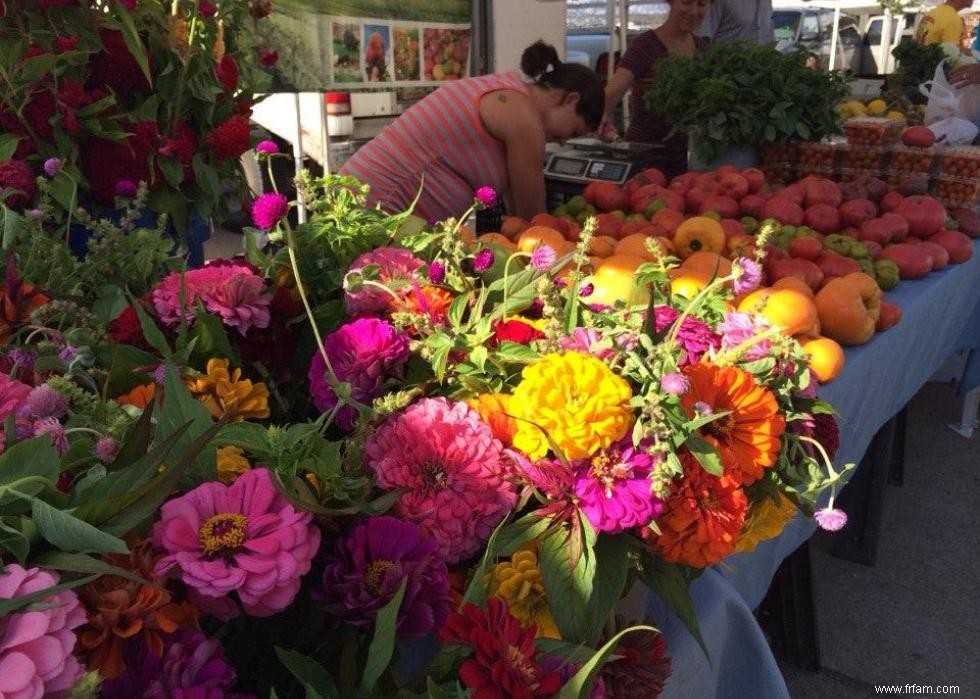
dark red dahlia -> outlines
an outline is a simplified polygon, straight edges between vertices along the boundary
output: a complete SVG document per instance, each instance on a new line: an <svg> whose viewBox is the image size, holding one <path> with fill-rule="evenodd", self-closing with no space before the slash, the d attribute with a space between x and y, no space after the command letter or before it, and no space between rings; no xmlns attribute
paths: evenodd
<svg viewBox="0 0 980 699"><path fill-rule="evenodd" d="M127 46L121 32L105 29L99 29L99 36L104 48L91 59L91 87L95 88L103 86L111 87L119 96L125 96L134 93L145 94L150 91L150 86L140 67ZM151 74L153 69L151 57L147 54Z"/></svg>
<svg viewBox="0 0 980 699"><path fill-rule="evenodd" d="M66 53L74 50L77 45L78 39L76 36L65 36L57 35L53 42L54 47L58 53Z"/></svg>
<svg viewBox="0 0 980 699"><path fill-rule="evenodd" d="M237 64L234 59L230 54L225 54L215 67L216 76L226 92L231 93L237 89L239 78L239 70Z"/></svg>
<svg viewBox="0 0 980 699"><path fill-rule="evenodd" d="M278 52L269 48L262 48L259 55L259 64L263 67L270 68L276 65L279 59Z"/></svg>
<svg viewBox="0 0 980 699"><path fill-rule="evenodd" d="M836 420L833 415L822 413L818 413L814 415L814 438L823 445L830 458L834 458L839 448L840 441L839 428Z"/></svg>
<svg viewBox="0 0 980 699"><path fill-rule="evenodd" d="M531 341L543 338L544 334L535 327L523 321L515 319L499 321L494 324L494 334L488 343L489 346L496 347L500 342L508 341L523 345L528 345Z"/></svg>
<svg viewBox="0 0 980 699"><path fill-rule="evenodd" d="M81 143L81 168L89 183L92 196L97 202L107 205L113 205L116 193L116 186L119 181L126 180L136 183L143 181L152 185L153 181L149 165L149 157L156 149L159 136L157 122L142 122L135 125L123 125L131 134L125 141L117 142L99 138L84 139Z"/></svg>
<svg viewBox="0 0 980 699"><path fill-rule="evenodd" d="M635 631L625 635L618 643L613 653L617 658L604 665L600 674L607 696L615 698L624 697L642 697L646 699L653 699L661 693L671 671L671 660L666 654L666 645L660 633L649 631Z"/></svg>
<svg viewBox="0 0 980 699"><path fill-rule="evenodd" d="M193 160L198 144L196 134L189 122L183 120L178 124L175 137L171 139L164 139L163 144L159 147L157 152L161 155L175 158L180 162L183 169L183 182L189 182L194 180ZM157 172L158 177L162 177L162 173Z"/></svg>
<svg viewBox="0 0 980 699"><path fill-rule="evenodd" d="M12 208L21 208L32 200L37 188L34 176L29 166L21 160L12 159L0 162L0 190L9 189L19 190L19 192L9 194L5 200L6 205Z"/></svg>
<svg viewBox="0 0 980 699"><path fill-rule="evenodd" d="M537 662L534 641L536 630L534 625L524 628L510 612L506 602L494 596L488 600L486 611L472 604L467 604L462 611L453 613L440 634L440 640L444 643L464 645L473 648L475 654L464 661L460 669L460 679L482 699L528 699L550 696L560 688L561 680L557 672L547 672Z"/></svg>
<svg viewBox="0 0 980 699"><path fill-rule="evenodd" d="M246 363L260 362L271 371L287 372L299 342L300 334L300 326L290 321L302 315L304 311L302 304L294 295L291 289L278 286L269 305L270 321L267 328L258 328L253 325L240 343L239 347L242 360Z"/></svg>
<svg viewBox="0 0 980 699"><path fill-rule="evenodd" d="M134 307L130 304L116 318L111 321L108 327L108 336L117 343L128 345L149 351L153 349L146 340L140 322L139 317Z"/></svg>
<svg viewBox="0 0 980 699"><path fill-rule="evenodd" d="M217 158L238 158L251 147L249 118L239 114L235 114L214 128L207 136L207 143L211 146Z"/></svg>

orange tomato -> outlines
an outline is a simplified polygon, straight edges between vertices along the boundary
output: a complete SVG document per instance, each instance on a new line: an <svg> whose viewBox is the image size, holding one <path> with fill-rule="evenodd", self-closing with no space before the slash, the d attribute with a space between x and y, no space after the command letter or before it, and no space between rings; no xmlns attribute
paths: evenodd
<svg viewBox="0 0 980 699"><path fill-rule="evenodd" d="M798 338L803 350L808 354L808 366L814 372L821 383L826 383L832 381L840 375L845 365L845 356L844 351L840 344L828 337L819 336L814 338Z"/></svg>

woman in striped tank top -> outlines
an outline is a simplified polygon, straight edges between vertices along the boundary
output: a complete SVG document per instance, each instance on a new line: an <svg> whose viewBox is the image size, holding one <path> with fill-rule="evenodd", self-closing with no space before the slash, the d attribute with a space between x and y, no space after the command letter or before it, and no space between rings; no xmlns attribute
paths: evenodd
<svg viewBox="0 0 980 699"><path fill-rule="evenodd" d="M502 194L510 213L527 218L545 210L544 151L545 141L561 141L596 130L604 111L604 94L599 76L583 66L561 62L554 48L540 41L524 50L520 64L524 77L518 71L457 80L442 86L406 111L350 159L340 171L370 185L369 203L395 213L410 206L421 185L422 192L414 212L429 221L461 215L471 204L475 190L488 184Z"/></svg>

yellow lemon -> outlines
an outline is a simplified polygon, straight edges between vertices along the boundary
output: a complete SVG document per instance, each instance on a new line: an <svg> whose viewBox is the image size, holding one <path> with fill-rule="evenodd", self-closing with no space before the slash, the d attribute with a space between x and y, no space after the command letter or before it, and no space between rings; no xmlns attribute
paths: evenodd
<svg viewBox="0 0 980 699"><path fill-rule="evenodd" d="M904 113L900 111L896 110L892 110L887 112L886 117L894 120L905 121L906 117Z"/></svg>
<svg viewBox="0 0 980 699"><path fill-rule="evenodd" d="M878 116L883 115L887 112L888 106L884 100L876 99L867 104L867 115Z"/></svg>
<svg viewBox="0 0 980 699"><path fill-rule="evenodd" d="M845 105L849 110L852 116L862 116L867 115L868 111L864 104L857 100L852 100L845 103Z"/></svg>

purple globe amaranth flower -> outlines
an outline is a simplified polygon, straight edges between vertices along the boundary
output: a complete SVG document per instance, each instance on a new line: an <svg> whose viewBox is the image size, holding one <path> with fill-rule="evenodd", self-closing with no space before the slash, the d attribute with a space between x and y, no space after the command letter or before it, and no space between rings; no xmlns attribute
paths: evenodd
<svg viewBox="0 0 980 699"><path fill-rule="evenodd" d="M434 261L428 266L428 275L429 279L433 284L440 285L444 283L446 275L446 267L442 262Z"/></svg>
<svg viewBox="0 0 980 699"><path fill-rule="evenodd" d="M230 699L248 696L232 692L236 679L235 669L225 660L223 648L217 639L208 639L200 630L182 630L164 635L163 654L157 655L141 640L123 645L123 658L126 669L118 677L104 682L99 695L104 699L131 699L135 697L146 699L167 699L179 697L186 699Z"/></svg>
<svg viewBox="0 0 980 699"><path fill-rule="evenodd" d="M68 451L69 443L63 426L56 418L50 417L35 420L33 424L33 436L37 437L48 434L59 457L64 455Z"/></svg>
<svg viewBox="0 0 980 699"><path fill-rule="evenodd" d="M137 185L132 180L118 180L115 186L115 196L123 198L132 198L136 196L138 191Z"/></svg>
<svg viewBox="0 0 980 699"><path fill-rule="evenodd" d="M551 246L543 244L537 246L533 251L531 255L531 265L536 271L543 272L547 271L553 267L557 259L557 253Z"/></svg>
<svg viewBox="0 0 980 699"><path fill-rule="evenodd" d="M654 464L654 458L643 450L643 445L635 448L629 435L587 459L574 462L573 466L575 475L574 491L579 500L579 507L596 530L611 533L618 533L648 524L663 511L663 502L652 494L649 477Z"/></svg>
<svg viewBox="0 0 980 699"><path fill-rule="evenodd" d="M375 318L362 318L343 325L324 339L324 348L338 382L351 383L351 397L359 402L368 403L381 394L384 380L390 377L399 377L403 366L410 356L408 338L388 322ZM322 412L328 412L334 409L338 401L336 393L327 381L326 364L321 352L315 352L308 373L311 393L316 407ZM335 418L336 422L342 429L349 430L353 428L357 415L356 409L348 404L340 408Z"/></svg>
<svg viewBox="0 0 980 699"><path fill-rule="evenodd" d="M67 414L69 406L69 398L46 384L42 384L33 388L17 409L17 414L22 417L35 418L60 418Z"/></svg>
<svg viewBox="0 0 980 699"><path fill-rule="evenodd" d="M496 204L497 198L497 194L494 188L489 186L481 186L474 194L475 199L486 208L491 208Z"/></svg>
<svg viewBox="0 0 980 699"><path fill-rule="evenodd" d="M44 161L43 168L45 174L49 177L54 177L61 169L63 165L63 161L59 158L53 157Z"/></svg>
<svg viewBox="0 0 980 699"><path fill-rule="evenodd" d="M38 220L44 218L45 212L39 208L35 208L28 211L27 214L28 217L34 220Z"/></svg>
<svg viewBox="0 0 980 699"><path fill-rule="evenodd" d="M484 248L474 255L473 260L473 268L475 272L480 273L487 271L493 266L494 260L494 255L492 250L488 248Z"/></svg>
<svg viewBox="0 0 980 699"><path fill-rule="evenodd" d="M830 507L826 507L818 510L814 513L814 518L821 529L837 532L847 524L847 516L845 512L839 509Z"/></svg>
<svg viewBox="0 0 980 699"><path fill-rule="evenodd" d="M208 0L201 0L198 6L198 11L201 17L206 19L214 17L217 13L217 8L213 3Z"/></svg>
<svg viewBox="0 0 980 699"><path fill-rule="evenodd" d="M404 581L405 593L398 611L397 636L401 638L413 638L441 628L450 612L451 596L447 567L435 541L423 536L419 527L412 523L389 516L370 517L353 529L348 536L337 541L335 548L328 556L322 578L322 586L314 595L326 603L326 609L353 626L367 626L373 623L379 609L389 602Z"/></svg>
<svg viewBox="0 0 980 699"><path fill-rule="evenodd" d="M666 393L674 395L682 395L688 391L690 387L690 383L686 376L678 372L671 372L662 376L660 381L661 387Z"/></svg>
<svg viewBox="0 0 980 699"><path fill-rule="evenodd" d="M273 140L263 140L256 145L255 150L257 153L265 155L271 155L279 152L279 147Z"/></svg>
<svg viewBox="0 0 980 699"><path fill-rule="evenodd" d="M760 314L752 315L740 312L729 312L724 315L724 320L716 328L721 334L721 349L730 350L740 346L769 329L771 327L767 319ZM768 339L762 339L745 349L740 357L750 361L764 358L769 355L771 344Z"/></svg>
<svg viewBox="0 0 980 699"><path fill-rule="evenodd" d="M588 298L593 294L594 290L594 285L591 283L587 283L580 286L579 293L582 298Z"/></svg>
<svg viewBox="0 0 980 699"><path fill-rule="evenodd" d="M109 436L102 436L96 443L94 447L94 454L97 459L104 464L111 463L119 451L119 444L115 439Z"/></svg>
<svg viewBox="0 0 980 699"><path fill-rule="evenodd" d="M264 193L253 202L252 209L252 215L253 221L257 227L263 230L271 230L283 218L287 215L289 208L286 196L274 193Z"/></svg>
<svg viewBox="0 0 980 699"><path fill-rule="evenodd" d="M733 284L733 290L736 295L740 295L745 294L757 288L761 282L762 278L762 268L753 260L746 257L738 257L734 265L737 270Z"/></svg>

